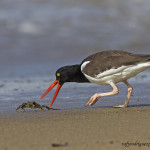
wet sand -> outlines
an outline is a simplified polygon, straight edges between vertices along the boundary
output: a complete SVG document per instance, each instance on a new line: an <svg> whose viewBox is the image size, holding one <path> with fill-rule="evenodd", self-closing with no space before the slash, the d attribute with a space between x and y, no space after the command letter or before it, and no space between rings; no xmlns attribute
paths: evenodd
<svg viewBox="0 0 150 150"><path fill-rule="evenodd" d="M120 150L126 146L121 144L126 142L137 143L149 143L150 133L149 127L150 125L150 107L130 107L125 109L107 108L97 108L80 110L76 109L69 110L39 111L33 111L23 112L21 111L15 112L9 116L9 115L0 118L0 134L1 132L0 140L0 144L1 150L21 150L35 150L64 149L72 149L70 150L84 149L88 150L95 149L107 150L109 149ZM130 148L137 149L139 146L137 145L128 145ZM146 149L149 146L140 146ZM56 143L55 147L51 146ZM66 142L67 144L63 146Z"/></svg>

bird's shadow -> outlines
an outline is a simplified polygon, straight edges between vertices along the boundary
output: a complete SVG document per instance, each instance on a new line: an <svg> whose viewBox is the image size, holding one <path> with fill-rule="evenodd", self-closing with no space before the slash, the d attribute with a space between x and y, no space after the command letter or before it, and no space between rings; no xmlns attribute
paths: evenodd
<svg viewBox="0 0 150 150"><path fill-rule="evenodd" d="M130 105L127 107L150 107L150 104L138 104L136 105Z"/></svg>
<svg viewBox="0 0 150 150"><path fill-rule="evenodd" d="M150 107L150 104L138 104L136 105L128 105L127 109L128 108L141 107ZM95 106L91 108L113 108L118 109L116 107L112 106Z"/></svg>

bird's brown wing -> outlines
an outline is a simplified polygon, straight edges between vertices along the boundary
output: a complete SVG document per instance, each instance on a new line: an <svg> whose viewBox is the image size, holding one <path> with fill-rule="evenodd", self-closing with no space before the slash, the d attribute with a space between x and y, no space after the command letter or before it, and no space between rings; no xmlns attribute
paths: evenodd
<svg viewBox="0 0 150 150"><path fill-rule="evenodd" d="M93 77L98 74L110 69L114 68L116 69L122 66L124 66L133 65L137 63L142 62L150 61L150 55L136 54L134 54L118 50L112 50L110 51L105 51L94 54L90 56L83 60L83 62L81 64L84 62L89 61L91 62L89 63L83 68L83 72L88 75Z"/></svg>

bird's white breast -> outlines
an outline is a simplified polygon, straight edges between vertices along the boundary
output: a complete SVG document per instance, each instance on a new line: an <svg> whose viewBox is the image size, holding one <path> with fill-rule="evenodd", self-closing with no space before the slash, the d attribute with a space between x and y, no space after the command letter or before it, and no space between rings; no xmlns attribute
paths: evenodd
<svg viewBox="0 0 150 150"><path fill-rule="evenodd" d="M93 83L100 84L104 85L109 84L113 82L114 83L122 82L134 76L150 67L150 62L143 62L141 63L140 61L140 63L132 65L126 66L122 66L118 68L117 69L113 68L109 70L103 71L105 72L100 73L94 77L92 77L88 75L83 72L83 73L88 80ZM81 71L83 71L83 68L89 63L91 62L89 61L85 62L84 62L81 67Z"/></svg>

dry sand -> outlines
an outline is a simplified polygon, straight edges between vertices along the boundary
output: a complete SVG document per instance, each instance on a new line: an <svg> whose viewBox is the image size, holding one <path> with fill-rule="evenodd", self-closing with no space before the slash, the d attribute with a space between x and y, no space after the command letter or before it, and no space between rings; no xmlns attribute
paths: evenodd
<svg viewBox="0 0 150 150"><path fill-rule="evenodd" d="M140 141L140 144L145 143L150 143L150 107L130 107L125 109L107 108L99 108L80 110L70 110L38 111L31 111L25 112L19 111L14 113L10 115L1 116L0 121L0 150L47 150L53 149L78 150L105 150L112 149L110 150L130 149L138 149L140 145L136 144ZM126 145L130 147L126 148L121 144L127 142L134 143L137 145ZM65 144L67 141L68 145L64 146L57 147L53 147L52 144ZM142 148L148 148L148 145L143 145Z"/></svg>

